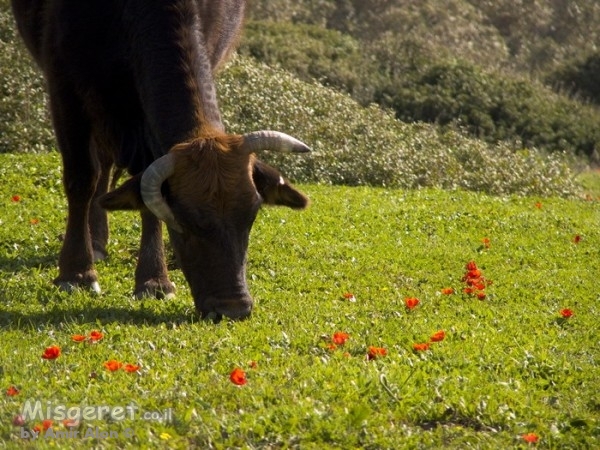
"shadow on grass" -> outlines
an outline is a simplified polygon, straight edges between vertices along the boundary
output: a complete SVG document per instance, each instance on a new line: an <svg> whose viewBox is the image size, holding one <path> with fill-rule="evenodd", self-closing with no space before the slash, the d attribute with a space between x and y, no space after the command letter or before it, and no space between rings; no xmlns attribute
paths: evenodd
<svg viewBox="0 0 600 450"><path fill-rule="evenodd" d="M138 308L127 306L120 307L114 306L81 306L70 308L54 308L46 311L32 312L7 311L0 307L0 329L27 330L50 326L60 326L66 324L80 324L115 323L153 326L167 323L177 325L204 321L195 313L192 305L188 308L179 305L168 311L158 311L154 308L146 308L142 306Z"/></svg>
<svg viewBox="0 0 600 450"><path fill-rule="evenodd" d="M41 255L37 255L26 258L22 257L18 257L12 258L4 256L0 256L0 273L4 272L7 273L12 273L35 268L42 268L44 269L57 267L58 261L58 253L51 253L53 254Z"/></svg>

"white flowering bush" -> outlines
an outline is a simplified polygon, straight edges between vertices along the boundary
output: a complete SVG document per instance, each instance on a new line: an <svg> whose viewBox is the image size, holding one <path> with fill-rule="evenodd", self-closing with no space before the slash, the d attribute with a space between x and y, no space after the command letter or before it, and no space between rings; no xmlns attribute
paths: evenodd
<svg viewBox="0 0 600 450"><path fill-rule="evenodd" d="M303 83L282 70L273 69L246 58L236 57L219 77L218 90L224 119L229 130L240 133L256 129L273 129L286 132L303 140L314 149L311 154L299 156L264 154L260 157L279 167L291 178L297 181L335 184L385 186L406 188L431 187L474 190L500 195L515 193L521 195L575 195L578 191L566 156L556 153L548 155L531 150L518 150L506 144L491 145L453 131L443 131L429 124L408 124L397 121L391 113L374 106L364 108L346 95L327 89L316 83Z"/></svg>

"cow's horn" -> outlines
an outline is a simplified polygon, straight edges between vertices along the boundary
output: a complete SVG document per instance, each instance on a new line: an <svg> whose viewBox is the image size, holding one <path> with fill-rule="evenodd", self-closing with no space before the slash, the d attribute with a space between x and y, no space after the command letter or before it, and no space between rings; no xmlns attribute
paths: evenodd
<svg viewBox="0 0 600 450"><path fill-rule="evenodd" d="M175 219L171 209L162 195L161 188L164 181L174 173L174 158L172 154L167 154L156 160L145 170L142 176L140 189L142 198L147 208L158 218L166 223L171 228L179 232L183 230Z"/></svg>
<svg viewBox="0 0 600 450"><path fill-rule="evenodd" d="M265 150L284 152L303 153L310 152L310 148L305 144L297 139L284 133L273 131L258 131L249 133L243 135L243 140L242 149L249 153Z"/></svg>

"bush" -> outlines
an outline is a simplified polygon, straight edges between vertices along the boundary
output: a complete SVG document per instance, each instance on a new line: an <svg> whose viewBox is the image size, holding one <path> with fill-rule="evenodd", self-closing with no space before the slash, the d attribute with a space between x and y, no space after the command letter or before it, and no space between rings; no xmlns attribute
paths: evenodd
<svg viewBox="0 0 600 450"><path fill-rule="evenodd" d="M361 45L348 35L316 26L303 24L294 25L288 22L259 22L251 21L246 24L243 39L238 50L239 54L251 56L271 66L280 65L301 79L307 81L315 79L325 85L348 92L355 98L363 103L373 102L373 90L365 80L376 70L365 56Z"/></svg>
<svg viewBox="0 0 600 450"><path fill-rule="evenodd" d="M593 158L595 149L600 147L600 114L598 110L557 94L537 83L496 73L487 73L469 64L439 63L432 66L422 74L409 81L403 80L382 90L379 103L393 107L402 121L418 120L446 125L451 124L463 127L470 133L492 143L502 140L519 141L526 147L532 146L554 151L564 151Z"/></svg>
<svg viewBox="0 0 600 450"><path fill-rule="evenodd" d="M218 89L224 118L228 130L242 132L256 129L273 128L298 136L314 147L315 152L307 156L261 155L281 168L292 178L299 181L335 184L383 186L409 188L428 186L477 190L497 194L573 195L577 191L565 159L558 155L544 158L534 151L517 152L507 145L491 145L465 137L456 131L440 131L432 125L399 123L392 114L372 105L364 108L347 96L326 88L314 82L304 83L283 70L270 68L249 58L237 57L220 76ZM0 151L46 151L54 147L54 140L48 117L42 79L33 66L23 47L15 42L12 20L7 12L5 1L0 2L0 47L0 66L3 74L0 93ZM299 34L295 39L299 47L311 49L314 61L307 74L323 73L332 84L340 83L348 89L364 76L359 69L352 70L355 63L358 67L361 54L353 40L337 33L300 28L302 34L315 33L312 41L304 42ZM327 48L316 42L324 39ZM301 66L301 58L296 63Z"/></svg>
<svg viewBox="0 0 600 450"><path fill-rule="evenodd" d="M47 151L55 147L54 135L51 129L43 80L24 47L16 35L14 22L6 0L0 0L0 66L2 73L0 80L0 153L11 152L28 152Z"/></svg>
<svg viewBox="0 0 600 450"><path fill-rule="evenodd" d="M218 91L227 128L239 133L257 129L275 129L295 135L313 147L314 153L300 156L265 154L260 157L281 168L288 176L298 181L334 184L383 186L409 188L429 186L452 189L459 188L498 194L516 193L522 195L574 195L577 191L565 157L560 154L545 156L531 150L516 151L507 144L491 145L465 136L453 130L441 131L433 125L399 123L392 115L374 106L363 108L347 96L327 89L314 82L310 84L301 82L284 71L253 63L250 59L238 57L234 59L219 79Z"/></svg>
<svg viewBox="0 0 600 450"><path fill-rule="evenodd" d="M600 72L600 52L596 52L581 60L571 61L564 64L548 77L548 82L554 86L559 91L565 91L576 98L580 98L600 106L600 83L597 76Z"/></svg>
<svg viewBox="0 0 600 450"><path fill-rule="evenodd" d="M503 140L528 147L533 146L549 151L562 151L593 158L600 143L600 112L579 102L554 93L547 87L521 76L505 74L499 71L488 71L465 61L459 61L421 41L413 38L398 39L389 34L365 45L345 35L314 26L287 23L250 22L240 51L271 65L278 65L306 80L312 78L349 93L362 104L373 102L393 109L399 119L409 122L422 121L436 124L457 126L477 137L492 143Z"/></svg>

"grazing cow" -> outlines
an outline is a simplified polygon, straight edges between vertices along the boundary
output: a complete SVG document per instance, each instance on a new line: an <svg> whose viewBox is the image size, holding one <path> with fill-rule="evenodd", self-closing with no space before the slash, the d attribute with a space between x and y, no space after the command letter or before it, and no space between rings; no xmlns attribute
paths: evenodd
<svg viewBox="0 0 600 450"><path fill-rule="evenodd" d="M250 314L253 302L248 291L245 272L249 234L261 202L303 209L309 200L285 181L278 171L257 159L254 152L261 150L308 152L308 146L282 133L264 130L243 135L226 134L217 104L213 75L232 49L243 20L245 0L11 0L20 35L43 72L49 94L52 119L63 162L63 181L68 203L67 229L59 259L59 274L54 283L65 290L81 285L100 292L94 261L107 257L108 224L105 210L130 209L142 212L141 246L135 276L135 295L171 296L174 291L164 260L161 220L166 223L178 262L191 288L197 311L204 317L244 318ZM113 167L125 168L133 176L113 192L107 192Z"/></svg>

